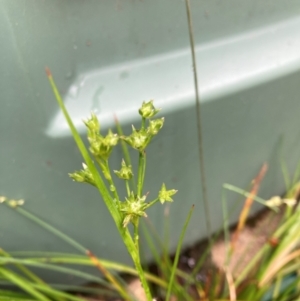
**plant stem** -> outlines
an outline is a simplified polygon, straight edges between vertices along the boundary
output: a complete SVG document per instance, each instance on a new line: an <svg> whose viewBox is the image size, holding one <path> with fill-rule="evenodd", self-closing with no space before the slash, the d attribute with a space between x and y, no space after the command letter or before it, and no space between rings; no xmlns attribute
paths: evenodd
<svg viewBox="0 0 300 301"><path fill-rule="evenodd" d="M26 210L22 208L18 207L16 208L12 208L21 214L39 225L55 235L60 238L67 243L72 246L79 251L85 254L86 254L86 248L76 241L49 224L45 222L39 218L34 215L30 213ZM11 206L6 202L6 203L11 209Z"/></svg>
<svg viewBox="0 0 300 301"><path fill-rule="evenodd" d="M121 202L120 201L117 190L111 175L109 165L108 160L105 160L104 163L108 177L107 179L109 183L110 187L110 189L109 187L110 191L113 193L115 200L116 198L117 203Z"/></svg>
<svg viewBox="0 0 300 301"><path fill-rule="evenodd" d="M146 209L150 207L159 201L159 198L156 198L156 199L148 203L146 207L144 208Z"/></svg>
<svg viewBox="0 0 300 301"><path fill-rule="evenodd" d="M115 278L100 262L97 257L93 255L91 251L87 249L76 241L52 226L30 213L24 209L17 207L18 208L13 208L25 216L38 224L42 227L46 229L50 232L59 237L66 242L81 252L87 255L89 258L100 271L115 287L122 297L124 297L128 299L129 296L125 289L121 286ZM8 205L9 207L9 203L6 202Z"/></svg>
<svg viewBox="0 0 300 301"><path fill-rule="evenodd" d="M152 301L152 297L148 283L146 279L146 276L140 262L140 256L138 250L134 241L133 241L131 236L127 228L123 228L124 232L122 236L124 244L125 244L130 255L133 261L144 290L147 298L147 301Z"/></svg>
<svg viewBox="0 0 300 301"><path fill-rule="evenodd" d="M142 286L144 290L146 295L147 301L152 301L152 297L148 283L146 279L145 274L140 262L140 257L138 253L139 252L135 252L135 254L131 254L133 261L135 265L137 271L142 284Z"/></svg>
<svg viewBox="0 0 300 301"><path fill-rule="evenodd" d="M30 279L34 282L47 286L47 284L41 279L24 266L24 265L17 263L15 266L21 271ZM0 248L0 256L11 257L11 255Z"/></svg>
<svg viewBox="0 0 300 301"><path fill-rule="evenodd" d="M54 263L55 264L69 264L89 266L94 265L88 257L81 255L59 253L49 252L28 252L12 252L11 255L16 256L38 256L36 257L30 257L30 262L44 263L45 262L48 264ZM102 265L108 269L111 269L117 272L130 274L131 275L138 276L136 270L130 266L128 266L118 263L110 261L103 260L101 259L100 261ZM164 288L166 287L166 283L161 279L149 273L145 273L146 279L151 282ZM108 285L102 278L98 278L99 282L101 279L103 285ZM22 259L17 259L23 264ZM187 275L183 276L181 277L187 277ZM29 261L26 258L25 261Z"/></svg>
<svg viewBox="0 0 300 301"><path fill-rule="evenodd" d="M134 241L138 255L140 256L139 249L139 219L137 219L137 221L134 225Z"/></svg>
<svg viewBox="0 0 300 301"><path fill-rule="evenodd" d="M5 267L0 267L0 274L1 274L7 279L13 283L14 283L24 290L25 291L32 296L36 298L36 300L43 301L52 301L48 297L44 295L37 290L32 287L28 281L19 276L13 272L9 270L4 268Z"/></svg>
<svg viewBox="0 0 300 301"><path fill-rule="evenodd" d="M169 301L171 296L171 292L173 287L175 275L179 259L180 252L184 237L185 233L191 217L194 209L194 205L193 205L189 212L182 230L180 236L178 244L176 250L176 252L173 265L172 267L171 274L169 281L166 299L166 301Z"/></svg>
<svg viewBox="0 0 300 301"><path fill-rule="evenodd" d="M126 245L127 249L133 260L139 275L148 300L148 301L152 301L152 298L148 284L146 280L144 272L140 263L140 258L135 246L135 244L130 234L129 230L122 227L122 216L119 210L118 206L115 205L109 192L106 186L96 168L83 142L70 117L66 109L61 96L58 90L54 81L50 70L46 67L46 72L53 91L56 99L68 123L75 141L91 173L93 174L96 186L98 189L113 219L125 245ZM143 189L143 185L145 172L145 151L140 152L138 177L138 192L137 190L138 197L140 197ZM142 118L142 128L146 127L145 126L145 118ZM125 300L129 300L127 297Z"/></svg>
<svg viewBox="0 0 300 301"><path fill-rule="evenodd" d="M127 143L122 139L120 139L121 146L125 161L127 166L132 165L130 155L128 150ZM117 131L120 137L124 136L123 135L123 131L118 119L116 115L114 115L115 124L116 124ZM131 190L135 193L136 193L135 189L136 189L135 179L133 175L132 178L130 180ZM129 194L128 195L129 197Z"/></svg>
<svg viewBox="0 0 300 301"><path fill-rule="evenodd" d="M137 196L140 197L141 197L143 188L145 174L146 160L146 155L145 151L140 151L139 154L139 158L138 175L138 179Z"/></svg>
<svg viewBox="0 0 300 301"><path fill-rule="evenodd" d="M202 195L206 220L207 235L211 245L212 240L211 235L211 231L210 212L208 199L207 194L206 180L205 173L204 161L203 142L202 134L201 115L201 109L199 92L198 85L197 66L196 62L195 47L193 31L192 19L190 5L190 0L185 0L188 23L190 41L190 45L192 58L193 71L194 79L194 84L196 100L197 127L198 137L198 146L200 167L201 181L202 191Z"/></svg>
<svg viewBox="0 0 300 301"><path fill-rule="evenodd" d="M145 129L145 126L146 118L142 117L141 129L143 129L141 130Z"/></svg>
<svg viewBox="0 0 300 301"><path fill-rule="evenodd" d="M127 194L128 198L130 195L130 189L129 180L125 180L125 182Z"/></svg>

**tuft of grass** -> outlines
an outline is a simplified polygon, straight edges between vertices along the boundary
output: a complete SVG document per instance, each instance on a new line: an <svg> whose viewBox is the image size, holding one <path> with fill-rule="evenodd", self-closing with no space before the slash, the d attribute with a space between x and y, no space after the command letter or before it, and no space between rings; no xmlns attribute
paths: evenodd
<svg viewBox="0 0 300 301"><path fill-rule="evenodd" d="M107 136L101 136L98 118L93 114L86 122L89 147L85 146L68 113L49 69L45 69L56 100L65 117L84 162L83 169L69 175L75 181L91 184L97 189L108 210L131 257L135 268L97 258L95 254L67 235L21 207L23 201L0 198L8 206L66 242L81 254L65 254L41 252L23 252L10 253L0 249L0 285L13 285L21 289L24 293L18 293L8 290L0 290L0 300L63 301L73 300L78 301L85 299L74 294L67 293L63 290L91 293L100 293L105 296L120 296L125 300L136 300L118 273L125 273L139 277L145 291L147 301L151 301L153 296L152 288L167 301L171 299L192 301L193 297L189 293L190 288L197 292L197 300L217 300L221 301L248 300L278 301L297 300L300 293L300 252L299 248L300 214L300 206L297 202L300 194L300 161L292 178L281 153L280 163L287 193L283 198L275 197L267 201L257 196L259 185L266 171L266 164L262 169L249 192L229 184L223 184L222 201L224 221L224 240L227 246L225 265L221 270L205 271L206 280L201 284L196 278L198 271L203 269L218 236L211 233L209 205L207 197L202 136L199 91L190 1L185 0L189 31L194 78L202 194L206 219L207 234L209 241L207 248L190 273L179 270L178 265L183 240L193 209L189 213L181 233L175 255L172 260L168 253L168 220L166 216L164 227L165 238L163 242L152 226L149 218L141 225L146 241L159 270L158 275L151 274L143 267L139 236L142 217L147 217L146 210L158 202L171 202L176 190L167 190L164 183L154 200L146 202L147 194L143 192L147 159L145 149L164 124L164 118L153 118L158 112L151 101L143 103L139 111L141 118L141 125L139 129L133 128L131 134L126 136L116 116L115 120L117 135L108 130ZM285 211L279 227L236 278L230 267L230 261L235 255L235 243L244 227L253 201L261 203L274 212ZM90 288L65 286L46 283L31 271L31 267L72 275L99 284L101 288L94 290ZM246 197L237 228L232 238L228 225L229 216L225 192L229 190ZM119 171L112 171L109 162L110 153L117 144L121 145L124 157ZM137 155L138 167L135 179L132 169L132 160L127 147L135 148ZM93 266L100 271L102 277L94 276L79 270L76 266ZM126 196L121 196L116 187L113 172L122 180L126 190Z"/></svg>

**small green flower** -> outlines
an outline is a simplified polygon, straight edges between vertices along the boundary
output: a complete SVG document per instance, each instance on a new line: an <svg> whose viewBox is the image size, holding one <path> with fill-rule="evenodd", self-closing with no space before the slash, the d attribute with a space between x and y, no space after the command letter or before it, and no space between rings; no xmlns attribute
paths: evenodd
<svg viewBox="0 0 300 301"><path fill-rule="evenodd" d="M160 119L150 120L149 125L148 129L147 127L147 132L151 134L152 136L156 135L163 126L164 122L164 118L158 118Z"/></svg>
<svg viewBox="0 0 300 301"><path fill-rule="evenodd" d="M111 153L114 146L118 143L118 139L119 139L118 135L111 132L113 131L109 130L107 135L108 136L104 137L100 134L97 134L92 137L88 137L88 139L90 143L90 150L93 155L98 158L101 159L107 160L109 157Z"/></svg>
<svg viewBox="0 0 300 301"><path fill-rule="evenodd" d="M177 193L177 190L173 189L169 190L166 190L166 187L164 183L163 183L160 191L159 192L159 197L158 195L159 200L162 204L166 201L171 202L173 202L173 198L172 200L171 196Z"/></svg>
<svg viewBox="0 0 300 301"><path fill-rule="evenodd" d="M131 135L127 137L123 137L124 140L132 147L140 151L144 150L147 146L149 143L151 139L151 135L145 130L144 129L138 130L136 130L134 126L132 126L132 130L133 130Z"/></svg>
<svg viewBox="0 0 300 301"><path fill-rule="evenodd" d="M69 173L69 175L73 180L74 181L79 182L88 183L94 186L96 186L93 175L92 174L85 163L82 163L83 169L84 170L77 171L73 173Z"/></svg>
<svg viewBox="0 0 300 301"><path fill-rule="evenodd" d="M98 120L96 115L92 112L90 119L89 119L85 121L84 122L88 129L87 133L87 137L89 141L90 145L90 150L93 155L98 158L101 159L107 160L109 157L113 148L118 142L119 138L117 134L113 134L111 130L109 130L107 136L103 137L100 132L100 124Z"/></svg>
<svg viewBox="0 0 300 301"><path fill-rule="evenodd" d="M160 110L161 109L156 109L153 104L153 100L148 101L147 103L144 101L140 109L139 110L139 114L144 118L150 118L156 115Z"/></svg>
<svg viewBox="0 0 300 301"><path fill-rule="evenodd" d="M100 125L96 115L93 113L91 113L91 118L85 121L83 121L87 127L88 129L88 137L91 138L92 138L97 135L100 131Z"/></svg>
<svg viewBox="0 0 300 301"><path fill-rule="evenodd" d="M145 203L146 197L145 195L141 198L135 196L133 192L131 192L130 196L125 201L121 203L121 207L120 211L123 212L124 216L123 221L123 225L124 229L131 221L133 224L137 224L136 223L140 217L147 217L147 215L145 211L147 204Z"/></svg>
<svg viewBox="0 0 300 301"><path fill-rule="evenodd" d="M127 180L131 179L133 175L132 168L132 166L131 165L127 166L124 160L122 160L121 167L120 171L114 170L114 172L118 177L122 179Z"/></svg>

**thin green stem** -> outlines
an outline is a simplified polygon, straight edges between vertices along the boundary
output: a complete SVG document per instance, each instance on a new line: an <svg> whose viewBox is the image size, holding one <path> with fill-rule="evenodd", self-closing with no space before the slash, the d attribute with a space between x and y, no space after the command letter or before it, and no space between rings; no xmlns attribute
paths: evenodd
<svg viewBox="0 0 300 301"><path fill-rule="evenodd" d="M195 48L191 11L190 4L190 0L185 0L188 24L190 42L190 46L192 59L194 82L195 93L196 109L198 140L198 145L200 168L201 180L202 192L202 196L204 205L205 215L206 222L207 234L209 241L211 241L211 232L210 211L209 204L207 195L207 191L205 171L204 161L203 140L202 134L201 113L201 108L199 92L198 85L198 80L196 59Z"/></svg>
<svg viewBox="0 0 300 301"><path fill-rule="evenodd" d="M130 189L129 180L125 180L125 184L126 188L127 196L130 197Z"/></svg>
<svg viewBox="0 0 300 301"><path fill-rule="evenodd" d="M140 257L137 251L134 257L132 253L132 258L134 262L136 268L144 290L146 295L147 301L152 301L152 294L151 294L149 286L145 276L145 274L140 262Z"/></svg>
<svg viewBox="0 0 300 301"><path fill-rule="evenodd" d="M132 167L130 155L128 149L127 143L122 139L120 139L121 146L124 157L125 162L127 166L131 165ZM117 130L119 137L122 137L123 135L123 131L118 119L116 115L114 115L115 122ZM136 189L135 179L133 175L132 178L130 180L131 190L135 193L136 193L135 189Z"/></svg>
<svg viewBox="0 0 300 301"><path fill-rule="evenodd" d="M51 288L51 287L39 284L31 284L32 287L50 296L52 296L52 298L59 298L59 300L62 300L67 301L65 300L72 301L86 301L86 299L82 297L83 298L70 294L72 293L67 293L60 291L56 289Z"/></svg>
<svg viewBox="0 0 300 301"><path fill-rule="evenodd" d="M104 165L105 163L105 167L107 171L107 173L109 176L107 179L110 186L110 191L113 193L114 197L119 204L120 201L117 190L111 175L109 164L108 160L105 160Z"/></svg>
<svg viewBox="0 0 300 301"><path fill-rule="evenodd" d="M143 131L145 129L146 119L147 118L142 117L141 128Z"/></svg>
<svg viewBox="0 0 300 301"><path fill-rule="evenodd" d="M152 206L159 201L159 198L156 198L156 199L148 203L145 207L145 209L146 209Z"/></svg>
<svg viewBox="0 0 300 301"><path fill-rule="evenodd" d="M58 90L51 73L50 69L46 67L46 72L47 76L55 97L60 108L68 124L78 148L80 151L90 171L94 177L95 183L101 195L117 226L120 233L121 233L121 229L120 229L122 221L121 220L121 216L119 212L113 202L110 194L102 178L98 172L96 167L91 157L80 136L71 119L65 106L62 98Z"/></svg>
<svg viewBox="0 0 300 301"><path fill-rule="evenodd" d="M276 298L278 298L280 291L280 289L282 285L282 280L283 280L281 276L278 276L275 281L273 293L272 295L272 299L276 300Z"/></svg>
<svg viewBox="0 0 300 301"><path fill-rule="evenodd" d="M44 284L42 285L47 285L44 281L37 276L24 266L24 265L18 263L14 265L26 276L33 281L37 283ZM11 257L11 255L3 250L4 249L0 249L0 256L2 255L6 257Z"/></svg>
<svg viewBox="0 0 300 301"><path fill-rule="evenodd" d="M87 249L76 241L52 226L30 213L24 209L19 207L13 209L17 210L20 213L25 216L29 219L35 222L50 232L59 237L66 242L71 245L78 250L89 257L89 258L94 264L109 281L114 285L116 289L120 294L122 296L126 298L124 299L128 298L128 294L126 291L119 283L111 273L102 266L97 257L93 256L93 254ZM8 204L10 203L5 202Z"/></svg>
<svg viewBox="0 0 300 301"><path fill-rule="evenodd" d="M31 284L29 285L34 287L34 284L35 283L39 285L41 289L42 288L48 288L52 290L48 284L46 283L35 274L28 269L27 267L20 263L15 263L14 265L26 276L33 281L34 283L30 283ZM2 249L0 249L0 254L4 254L2 255L9 258L11 258L10 254L6 252ZM57 300L63 300L59 297L59 295ZM54 289L53 291L55 291ZM83 300L82 298L81 300Z"/></svg>
<svg viewBox="0 0 300 301"><path fill-rule="evenodd" d="M124 231L123 236L122 234L123 241L126 246L129 253L133 261L140 279L146 295L147 299L147 301L152 301L152 297L148 283L145 276L145 273L141 265L140 260L140 256L136 248L136 246L127 228L121 228L125 230Z"/></svg>
<svg viewBox="0 0 300 301"><path fill-rule="evenodd" d="M145 176L146 166L146 153L144 150L143 155L143 160L142 164L143 163L142 178L142 189L141 193L142 193L144 185Z"/></svg>
<svg viewBox="0 0 300 301"><path fill-rule="evenodd" d="M36 223L58 237L59 237L67 243L69 244L79 251L85 254L86 254L87 249L79 243L65 234L61 232L61 231L50 225L34 215L30 213L26 210L20 207L13 208L8 204L10 203L6 202L7 205L32 221Z"/></svg>
<svg viewBox="0 0 300 301"><path fill-rule="evenodd" d="M223 183L223 188L227 189L228 190L233 191L242 195L246 197L251 197L257 202L263 205L276 212L278 212L278 208L276 207L271 207L267 205L265 200L248 192L233 185L225 183L224 185Z"/></svg>
<svg viewBox="0 0 300 301"><path fill-rule="evenodd" d="M44 253L45 252L25 252L24 255L30 254L40 256L42 255L46 257L39 257L35 258L35 257L30 258L30 262L42 262L60 264L69 264L90 266L94 264L85 256L80 255L64 254L48 252ZM137 272L134 268L118 263L105 260L100 260L101 264L107 268L114 270L121 273L125 273L136 276ZM166 283L159 278L151 274L146 273L146 279L162 287L166 287ZM13 252L13 254L19 255L23 255L23 252ZM19 259L22 260L24 259Z"/></svg>
<svg viewBox="0 0 300 301"><path fill-rule="evenodd" d="M9 270L2 267L0 267L0 274L1 274L7 279L13 283L17 285L29 294L34 297L38 299L36 300L43 301L51 301L51 299L50 299L43 294L42 294L37 290L32 287L28 281L16 274Z"/></svg>
<svg viewBox="0 0 300 301"><path fill-rule="evenodd" d="M290 185L290 178L286 163L284 159L283 152L283 138L281 138L280 153L280 161L281 169L285 184L286 191L288 191L289 190L291 186Z"/></svg>
<svg viewBox="0 0 300 301"><path fill-rule="evenodd" d="M294 185L299 181L300 173L300 159L297 164L297 165L296 169L294 173L292 185Z"/></svg>
<svg viewBox="0 0 300 301"><path fill-rule="evenodd" d="M134 241L136 248L137 252L139 255L140 257L139 242L139 218L134 225Z"/></svg>
<svg viewBox="0 0 300 301"><path fill-rule="evenodd" d="M186 230L188 225L194 209L194 205L193 205L189 212L183 227L176 250L176 252L172 269L167 292L166 301L169 301L170 299L174 281L175 276L180 254L181 248Z"/></svg>
<svg viewBox="0 0 300 301"><path fill-rule="evenodd" d="M146 155L145 151L140 151L139 154L139 158L138 175L138 183L137 192L137 196L140 197L142 196L143 187L145 174L146 160Z"/></svg>
<svg viewBox="0 0 300 301"><path fill-rule="evenodd" d="M87 281L92 281L106 286L107 287L111 287L111 285L106 281L103 278L94 276L88 273L82 272L78 270L57 265L55 265L47 263L39 262L34 259L24 259L8 258L0 257L0 263L3 264L21 264L26 266L30 266L42 269L49 270L81 278Z"/></svg>

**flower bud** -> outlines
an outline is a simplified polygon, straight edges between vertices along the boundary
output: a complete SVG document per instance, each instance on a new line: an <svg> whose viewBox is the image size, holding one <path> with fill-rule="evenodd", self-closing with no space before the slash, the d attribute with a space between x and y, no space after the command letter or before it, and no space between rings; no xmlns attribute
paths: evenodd
<svg viewBox="0 0 300 301"><path fill-rule="evenodd" d="M88 136L94 136L100 132L100 125L96 115L92 112L91 114L91 118L85 121L84 122L88 129Z"/></svg>
<svg viewBox="0 0 300 301"><path fill-rule="evenodd" d="M119 171L115 170L114 169L114 173L120 178L126 180L128 180L132 178L133 174L131 165L126 166L126 164L124 160L122 160L121 167L122 168Z"/></svg>
<svg viewBox="0 0 300 301"><path fill-rule="evenodd" d="M105 137L101 136L103 135L98 134L94 137L90 139L89 138L90 146L90 150L93 155L98 158L101 159L107 160L109 157L111 153L113 148L118 142L119 138L117 134L113 134L111 130L109 130L107 136Z"/></svg>
<svg viewBox="0 0 300 301"><path fill-rule="evenodd" d="M164 122L164 118L158 118L160 119L150 120L149 124L149 128L148 126L147 130L152 136L156 135L163 126Z"/></svg>
<svg viewBox="0 0 300 301"><path fill-rule="evenodd" d="M70 173L69 175L73 180L74 181L79 182L88 183L94 186L96 186L93 175L92 174L88 168L86 164L82 163L83 167L83 170L77 171L73 173Z"/></svg>
<svg viewBox="0 0 300 301"><path fill-rule="evenodd" d="M144 118L150 118L157 114L160 110L161 109L156 109L153 104L153 100L148 101L150 102L144 102L139 110L139 114Z"/></svg>

